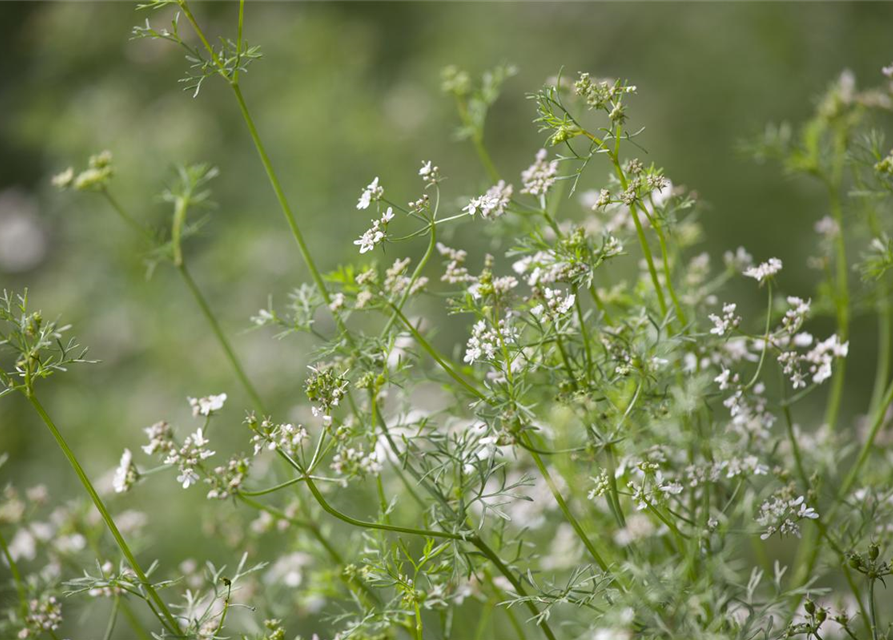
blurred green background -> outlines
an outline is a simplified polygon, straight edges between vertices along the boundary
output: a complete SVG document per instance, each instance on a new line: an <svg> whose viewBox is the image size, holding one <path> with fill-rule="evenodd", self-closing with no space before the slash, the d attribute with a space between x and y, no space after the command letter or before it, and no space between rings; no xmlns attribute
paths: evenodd
<svg viewBox="0 0 893 640"><path fill-rule="evenodd" d="M504 176L517 176L544 141L531 123L535 108L524 96L560 70L628 78L640 88L632 103L632 125L648 127L639 141L675 182L697 190L708 206L702 218L708 239L703 247L719 265L723 251L745 245L758 260L777 255L785 261L784 287L793 294L811 295L814 276L804 264L816 245L812 224L827 212L817 184L783 179L775 167L758 165L734 153L736 142L774 120L802 121L812 112L815 97L847 67L862 85L878 84L881 67L893 60L893 5L886 3L373 3L250 3L246 13L246 38L266 54L241 81L247 101L323 270L357 257L352 242L368 224L368 216L354 208L360 190L377 174L397 202L417 198L419 162L432 158L448 178L450 198L477 191L483 176L470 145L452 139L457 122L452 101L440 93L439 71L454 63L476 75L502 61L519 66L488 122L487 143ZM149 17L161 27L165 14L137 13L129 2L26 3L0 2L0 286L16 290L29 287L35 306L74 325L76 334L101 364L81 367L40 386L45 403L95 478L114 468L122 448L143 444L142 428L158 420L190 421L186 396L228 392L226 451L245 445L240 417L249 405L176 272L164 265L147 281L141 243L96 194L56 193L48 178L71 164L82 169L89 154L109 148L118 168L112 191L133 214L153 224L165 224L170 212L157 198L176 163L210 162L220 167L211 222L188 246L188 261L266 401L282 416L305 404L301 388L313 344L299 336L278 343L266 331L250 331L249 317L272 296L282 304L288 291L308 279L231 96L213 77L195 100L176 83L187 65L173 44L129 40L130 28ZM0 399L0 449L12 457L0 471L0 484L46 483L59 503L79 491L63 458L21 398ZM195 511L204 491L179 492L172 479L141 487L126 504L143 508L166 501L150 525L160 557L192 557L203 536ZM852 356L869 365L852 368L846 411L868 394L874 354L873 324L857 322L852 341ZM210 34L234 34L236 3L200 3L195 10ZM740 293L741 306L760 304L751 286ZM203 544L202 553L214 560L216 546ZM571 201L567 216L583 211ZM482 250L486 240L467 235Z"/></svg>

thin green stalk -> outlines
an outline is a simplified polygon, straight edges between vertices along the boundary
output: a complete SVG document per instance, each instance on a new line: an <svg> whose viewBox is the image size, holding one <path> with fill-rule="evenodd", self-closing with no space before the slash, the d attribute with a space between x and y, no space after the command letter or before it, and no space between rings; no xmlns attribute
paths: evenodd
<svg viewBox="0 0 893 640"><path fill-rule="evenodd" d="M638 212L638 207L634 201L629 207L634 223L642 251L646 261L651 279L656 292L663 317L667 315L668 309L661 284L658 276L650 246L644 232ZM623 190L627 189L628 182L621 166L617 152L617 147L615 147L615 152L610 154L614 169ZM619 127L616 136L619 148L620 132ZM669 281L667 286L672 286Z"/></svg>
<svg viewBox="0 0 893 640"><path fill-rule="evenodd" d="M500 180L500 176L483 142L483 136L482 133L479 135L473 135L473 142L477 153L486 171L493 182L497 182Z"/></svg>
<svg viewBox="0 0 893 640"><path fill-rule="evenodd" d="M327 305L331 303L327 287L310 253L296 219L254 123L237 82L230 82L231 86L238 103L240 110L277 200L284 215L303 260L308 269L313 280ZM340 328L344 329L340 314L335 313L334 316Z"/></svg>
<svg viewBox="0 0 893 640"><path fill-rule="evenodd" d="M336 518L346 523L360 528L380 530L432 538L444 538L459 541L469 542L478 548L511 583L520 596L527 596L523 586L490 547L477 535L466 536L452 532L421 529L359 520L337 510L328 502L310 477L304 475L307 485L316 500L325 511ZM540 625L549 640L555 640L555 636L543 621ZM299 464L281 452L279 453L297 470L304 473ZM527 606L536 617L539 612L533 603L528 601Z"/></svg>
<svg viewBox="0 0 893 640"><path fill-rule="evenodd" d="M870 455L876 438L885 421L887 408L893 401L893 381L888 386L879 404L876 408L868 435L853 465L841 485L834 502L828 512L827 521L831 523L841 503L852 488L858 478L862 468ZM808 558L805 565L801 565L801 569L795 577L795 584L804 584L812 572L818 559L818 555L821 549L821 542L822 538L818 538L806 552Z"/></svg>
<svg viewBox="0 0 893 640"><path fill-rule="evenodd" d="M187 270L181 248L182 231L188 207L187 199L179 198L176 203L171 231L174 256L174 264L200 308L233 369L256 409L262 416L266 414L262 400L245 372L235 352L222 330L206 299ZM145 236L149 242L155 242L152 234L147 228L138 223L112 195L107 189L103 188L101 192L116 212Z"/></svg>
<svg viewBox="0 0 893 640"><path fill-rule="evenodd" d="M155 238L153 237L152 232L129 214L112 195L104 185L100 191L112 208L126 224L135 230L149 242L154 242Z"/></svg>
<svg viewBox="0 0 893 640"><path fill-rule="evenodd" d="M568 374L568 377L574 390L578 390L579 387L575 375L565 348L563 342L560 332L556 330L556 342L565 368Z"/></svg>
<svg viewBox="0 0 893 640"><path fill-rule="evenodd" d="M471 385L462 377L448 364L444 361L436 351L409 321L401 311L395 305L390 304L396 315L407 328L415 339L420 345L448 375L473 395L482 400L486 400L486 397L479 391Z"/></svg>
<svg viewBox="0 0 893 640"><path fill-rule="evenodd" d="M893 382L891 382L887 388L878 407L876 408L875 413L868 435L859 453L855 463L846 477L842 485L838 494L838 500L842 500L855 483L862 468L866 462L870 454L877 436L881 427L885 421L887 407L893 402Z"/></svg>
<svg viewBox="0 0 893 640"><path fill-rule="evenodd" d="M886 283L879 280L877 287L878 340L877 344L878 358L876 366L875 379L870 407L872 410L876 409L883 395L883 391L890 376L891 326L893 321Z"/></svg>
<svg viewBox="0 0 893 640"><path fill-rule="evenodd" d="M849 304L848 267L846 255L843 214L841 197L843 166L846 150L846 131L839 131L835 138L835 160L830 181L828 185L831 212L837 224L838 230L836 237L836 278L837 294L835 300L838 328L838 336L841 344L848 339L850 313ZM846 364L843 359L836 368L825 414L825 422L831 431L835 429L841 405L845 376Z"/></svg>
<svg viewBox="0 0 893 640"><path fill-rule="evenodd" d="M878 618L875 604L874 591L874 585L875 581L873 578L869 578L869 588L868 592L869 606L870 623L872 638L872 640L878 640Z"/></svg>
<svg viewBox="0 0 893 640"><path fill-rule="evenodd" d="M336 518L354 526L370 529L375 529L424 537L441 538L456 540L467 540L466 536L448 531L430 530L364 521L352 517L337 510L330 504L310 477L304 476L307 485L316 500L325 511Z"/></svg>
<svg viewBox="0 0 893 640"><path fill-rule="evenodd" d="M603 571L608 572L608 565L588 537L577 519L571 512L559 489L552 478L547 468L538 453L528 448L531 456L559 506L562 512L594 560ZM531 445L529 438L526 434L522 434L521 438L527 445Z"/></svg>
<svg viewBox="0 0 893 640"><path fill-rule="evenodd" d="M331 306L331 298L324 280L313 259L270 159L246 103L239 84L237 73L230 79L224 64L208 41L197 21L188 6L186 0L177 0L178 4L216 66L221 76L225 79L232 90L243 118L281 210L286 220L304 262L319 292L327 306ZM351 341L351 338L341 316L337 311L333 311L333 317L340 331ZM240 24L242 19L244 8L244 0L240 0Z"/></svg>
<svg viewBox="0 0 893 640"><path fill-rule="evenodd" d="M526 590L523 585L514 574L503 562L495 552L478 536L473 536L469 541L479 549L511 584L519 596L526 598L527 594ZM557 640L549 625L547 621L543 620L537 623L538 625L549 640ZM525 600L525 605L535 618L539 617L539 612L535 604L529 600Z"/></svg>
<svg viewBox="0 0 893 640"><path fill-rule="evenodd" d="M227 359L256 409L262 415L266 415L264 405L257 391L244 370L228 339L219 324L210 306L193 279L185 264L181 262L177 267L178 271L183 279L211 328Z"/></svg>
<svg viewBox="0 0 893 640"><path fill-rule="evenodd" d="M415 628L417 640L423 640L423 623L421 615L421 611L418 602L415 602L414 606L414 610L415 614L416 624Z"/></svg>
<svg viewBox="0 0 893 640"><path fill-rule="evenodd" d="M587 381L591 382L592 368L592 359L589 333L583 312L582 305L578 293L577 287L575 285L574 290L576 310L581 329L581 337L584 347L584 354L586 366L586 375Z"/></svg>
<svg viewBox="0 0 893 640"><path fill-rule="evenodd" d="M124 614L127 619L130 626L136 635L141 640L153 640L145 629L140 621L130 607L129 603L128 603L126 599L120 601L120 609Z"/></svg>
<svg viewBox="0 0 893 640"><path fill-rule="evenodd" d="M678 318L683 327L687 325L687 320L686 315L678 298L674 288L670 283L672 282L672 275L670 263L665 236L662 229L658 223L654 227L658 236L664 269L665 277L668 284L668 290Z"/></svg>
<svg viewBox="0 0 893 640"><path fill-rule="evenodd" d="M398 303L397 308L402 310L406 303L411 293L414 284L421 274L424 268L433 254L436 246L436 218L439 207L440 194L438 188L437 193L435 206L429 226L430 232L429 242L425 253L415 269L405 290ZM387 335L397 318L397 314L394 312L387 322L380 335L383 337Z"/></svg>
<svg viewBox="0 0 893 640"><path fill-rule="evenodd" d="M103 637L103 640L110 640L114 631L118 615L120 603L120 596L116 595L113 601L113 606L110 618Z"/></svg>
<svg viewBox="0 0 893 640"><path fill-rule="evenodd" d="M596 306L602 314L608 325L613 325L613 321L608 311L606 306L599 296L594 284L589 284L588 290Z"/></svg>
<svg viewBox="0 0 893 640"><path fill-rule="evenodd" d="M619 493L616 481L616 464L613 445L609 444L606 448L606 452L608 460L608 475L610 495L609 503L613 505L612 511L613 511L618 523L621 528L626 528L626 523L625 518L620 504Z"/></svg>
<svg viewBox="0 0 893 640"><path fill-rule="evenodd" d="M179 634L179 625L165 603L160 597L152 584L133 554L103 502L71 449L54 423L37 398L32 389L28 388L26 395L29 400L50 431L65 456L74 470L123 554L146 591L148 598L154 605L160 615L160 619L170 633L175 635Z"/></svg>
<svg viewBox="0 0 893 640"><path fill-rule="evenodd" d="M27 591L20 571L9 550L7 542L0 532L0 547L10 569L13 577L21 607L23 617L27 615L28 610Z"/></svg>

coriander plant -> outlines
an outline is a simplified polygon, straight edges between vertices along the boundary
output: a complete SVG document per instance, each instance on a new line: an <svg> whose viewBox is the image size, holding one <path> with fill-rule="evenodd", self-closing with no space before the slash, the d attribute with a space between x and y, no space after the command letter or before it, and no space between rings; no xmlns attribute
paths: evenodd
<svg viewBox="0 0 893 640"><path fill-rule="evenodd" d="M243 39L244 0L232 36L213 39L187 0L156 0L139 8L152 14L132 35L183 49L187 60L182 84L195 97L211 81L225 85L233 100L207 109L238 109L310 279L295 287L287 302L245 312L245 323L285 342L297 332L317 340L312 367L287 373L303 391L311 419L302 424L269 412L190 266L190 240L207 222L217 170L210 164L179 166L158 199L171 211L166 227L150 226L115 195L115 162L107 151L53 177L55 186L93 198L143 239L148 271L175 269L251 405L234 408L224 392L188 399L193 422L173 425L163 413L124 451L109 487L93 482L66 441L65 417L52 417L39 398L48 378L89 361L67 326L33 308L25 291L0 297L1 396L22 393L51 434L84 490L85 500L56 505L43 488L7 486L0 509L0 545L11 588L0 627L4 638L76 638L85 600L108 601L87 610L106 621L104 637L284 640L315 626L314 638L365 639L678 639L893 638L893 601L886 587L893 530L891 306L893 155L883 136L885 114L893 108L893 66L883 69L876 88L860 90L848 71L828 87L806 123L773 125L741 149L795 177L820 182L827 195L827 214L815 223L815 286L803 289L785 282L784 256L752 256L744 247L731 247L718 267L700 252L702 202L644 156L648 135L627 109L645 90L623 80L561 72L527 97L543 143L521 175L504 175L483 142L488 113L516 69L503 65L477 79L455 66L443 70L442 89L456 105L460 136L480 159L481 180L454 185L435 160L420 159L416 192L392 193L386 167L358 192L355 215L369 219L352 264L332 265L310 247L263 142L264 123L255 123L241 85L262 50ZM128 507L128 496L147 482L161 483L174 501L181 491L202 492L219 509L210 530L225 541L232 560L223 566L152 557L146 515ZM876 380L858 425L844 417L846 369L873 367ZM450 240L464 224L490 238L491 253L468 251ZM743 285L760 292L764 310L748 315L735 297ZM872 344L876 359L847 364L850 339ZM455 315L467 336L454 345L437 333ZM243 448L227 452L214 442L219 432L241 432ZM855 318L871 318L878 335L853 335ZM809 422L816 406L825 408L822 422Z"/></svg>

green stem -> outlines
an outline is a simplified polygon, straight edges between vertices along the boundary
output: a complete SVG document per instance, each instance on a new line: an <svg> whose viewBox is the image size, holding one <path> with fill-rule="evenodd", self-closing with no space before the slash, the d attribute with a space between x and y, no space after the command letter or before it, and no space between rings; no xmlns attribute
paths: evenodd
<svg viewBox="0 0 893 640"><path fill-rule="evenodd" d="M152 244L155 240L152 233L148 228L144 226L129 214L111 194L107 188L103 186L100 192L105 198L112 208L127 225L131 227Z"/></svg>
<svg viewBox="0 0 893 640"><path fill-rule="evenodd" d="M430 530L364 521L352 517L337 510L330 504L310 477L304 476L307 485L316 500L327 513L351 525L363 528L380 530L434 538L442 538L456 540L466 540L467 537L453 532L434 530Z"/></svg>
<svg viewBox="0 0 893 640"><path fill-rule="evenodd" d="M304 262L309 271L311 276L326 304L330 306L331 300L326 285L311 255L293 212L290 206L246 104L238 82L230 82L231 86L239 106L240 110L269 181ZM340 329L347 332L339 313L334 312L334 318Z"/></svg>
<svg viewBox="0 0 893 640"><path fill-rule="evenodd" d="M891 326L893 322L886 283L880 280L877 286L878 341L877 345L878 357L871 403L872 410L876 409L883 395L883 391L888 381L890 372Z"/></svg>
<svg viewBox="0 0 893 640"><path fill-rule="evenodd" d="M527 593L523 585L514 574L503 562L499 557L482 539L477 536L473 536L469 541L479 549L511 584L520 597L525 598L525 605L534 617L539 617L539 612L535 604L527 598ZM537 624L549 640L556 640L555 636L548 624L544 619Z"/></svg>
<svg viewBox="0 0 893 640"><path fill-rule="evenodd" d="M140 581L148 596L159 612L161 620L171 633L175 635L179 634L179 626L175 618L157 592L146 574L140 566L103 502L81 466L75 455L31 389L25 394L50 431L65 456L74 470L123 554Z"/></svg>
<svg viewBox="0 0 893 640"><path fill-rule="evenodd" d="M120 596L116 595L113 602L113 606L110 618L104 635L102 640L110 640L114 631L117 619L120 601Z"/></svg>
<svg viewBox="0 0 893 640"><path fill-rule="evenodd" d="M672 300L678 319L683 327L687 325L687 320L686 315L678 298L672 283L671 269L665 236L661 227L658 223L653 226L658 236L662 257L665 277L668 287L668 291Z"/></svg>
<svg viewBox="0 0 893 640"><path fill-rule="evenodd" d="M228 361L251 400L256 409L262 416L266 414L263 402L255 388L248 377L232 347L204 296L193 279L184 262L182 262L176 266L180 274L211 328Z"/></svg>
<svg viewBox="0 0 893 640"><path fill-rule="evenodd" d="M878 640L878 618L876 610L874 594L874 585L875 581L873 578L869 578L869 587L868 591L869 607L869 616L870 614L872 640Z"/></svg>
<svg viewBox="0 0 893 640"><path fill-rule="evenodd" d="M254 404L256 410L265 415L263 403L259 395L247 376L231 345L222 330L210 306L191 276L186 267L181 248L182 232L188 208L188 198L178 198L175 204L173 221L171 229L174 258L174 263L209 324L235 373ZM103 188L102 193L115 211L145 236L150 242L154 241L151 232L140 224L131 216L126 211L107 189Z"/></svg>
<svg viewBox="0 0 893 640"><path fill-rule="evenodd" d="M123 612L136 636L141 640L153 640L145 629L140 621L130 607L126 599L120 601L120 608Z"/></svg>
<svg viewBox="0 0 893 640"><path fill-rule="evenodd" d="M893 400L893 381L888 386L879 404L876 408L868 435L860 451L854 464L841 485L834 502L828 512L827 522L832 522L838 508L857 480L862 468L870 455L876 438L885 421L887 409ZM808 559L805 565L795 578L795 584L801 585L807 581L815 566L821 547L822 538L818 538L806 552Z"/></svg>
<svg viewBox="0 0 893 640"><path fill-rule="evenodd" d="M848 268L846 253L843 212L841 199L842 177L846 146L846 132L838 132L835 138L835 161L830 181L828 185L831 212L837 224L838 230L836 237L836 280L837 292L835 303L837 312L838 336L841 343L846 342L848 338L850 314L849 305ZM841 405L846 367L845 361L841 361L836 369L825 413L825 422L831 431L835 429Z"/></svg>
<svg viewBox="0 0 893 640"><path fill-rule="evenodd" d="M0 532L0 547L11 571L13 577L21 607L23 617L27 616L28 610L27 591L20 571L9 550L7 542Z"/></svg>
<svg viewBox="0 0 893 640"><path fill-rule="evenodd" d="M433 254L436 246L436 217L440 198L438 189L437 199L438 203L435 207L432 220L429 225L430 231L430 239L426 251L421 260L416 267L406 288L398 303L397 308L402 311L411 293L414 283L416 282L430 258ZM386 324L381 333L382 338L386 336L397 319L396 311L389 319Z"/></svg>
<svg viewBox="0 0 893 640"><path fill-rule="evenodd" d="M481 400L486 400L486 396L471 385L462 377L448 364L441 357L395 305L390 304L396 315L407 328L418 343L452 379L458 383L470 393Z"/></svg>
<svg viewBox="0 0 893 640"><path fill-rule="evenodd" d="M559 489L552 478L540 455L528 447L529 452L565 517L572 527L592 557L601 569L606 572L608 571L608 565L602 557L588 537L577 519L571 512ZM526 434L522 434L521 438L528 446L532 446Z"/></svg>
<svg viewBox="0 0 893 640"><path fill-rule="evenodd" d="M500 176L483 142L483 134L482 132L473 136L473 142L477 153L481 161L491 180L495 183L500 180Z"/></svg>

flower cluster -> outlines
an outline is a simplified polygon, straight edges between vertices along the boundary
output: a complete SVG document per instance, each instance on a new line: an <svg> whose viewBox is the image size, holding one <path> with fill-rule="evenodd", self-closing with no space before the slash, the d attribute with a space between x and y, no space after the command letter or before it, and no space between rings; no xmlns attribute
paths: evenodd
<svg viewBox="0 0 893 640"><path fill-rule="evenodd" d="M507 206L510 204L513 192L513 188L511 184L507 184L502 180L492 187L483 195L472 199L468 205L462 210L472 216L479 212L482 218L489 219L499 217L505 214Z"/></svg>
<svg viewBox="0 0 893 640"><path fill-rule="evenodd" d="M504 319L500 319L497 330L484 320L480 320L474 325L471 336L467 342L464 360L468 365L480 361L494 361L504 345L514 343L516 332L509 321Z"/></svg>
<svg viewBox="0 0 893 640"><path fill-rule="evenodd" d="M737 305L733 303L725 303L722 309L722 317L715 314L709 314L708 319L715 325L710 331L711 334L723 336L739 326L741 319L736 313Z"/></svg>
<svg viewBox="0 0 893 640"><path fill-rule="evenodd" d="M337 473L347 478L358 477L363 477L367 475L379 475L384 468L377 452L366 453L360 448L348 447L340 450L334 457L331 464L331 468Z"/></svg>
<svg viewBox="0 0 893 640"><path fill-rule="evenodd" d="M53 177L52 182L54 186L60 189L72 188L79 191L98 190L106 188L114 174L111 152L106 150L89 158L88 168L78 173L71 167Z"/></svg>
<svg viewBox="0 0 893 640"><path fill-rule="evenodd" d="M207 495L208 499L226 499L238 492L248 475L250 468L250 460L243 456L234 456L225 465L214 468L212 472L204 481L212 486Z"/></svg>
<svg viewBox="0 0 893 640"><path fill-rule="evenodd" d="M215 412L220 411L223 407L227 397L226 393L215 395L211 395L200 398L189 397L188 401L192 409L194 417L202 416L207 417L211 416Z"/></svg>
<svg viewBox="0 0 893 640"><path fill-rule="evenodd" d="M16 637L21 640L40 637L47 632L53 632L58 629L62 622L61 605L55 597L51 596L43 599L32 599L28 604L28 610L24 621L25 625Z"/></svg>
<svg viewBox="0 0 893 640"><path fill-rule="evenodd" d="M357 209L362 210L367 209L371 203L381 200L384 195L384 189L380 186L378 177L376 177L363 191L358 201Z"/></svg>
<svg viewBox="0 0 893 640"><path fill-rule="evenodd" d="M309 439L309 435L303 426L290 423L277 424L268 419L264 419L259 425L250 417L249 424L256 433L251 440L256 456L262 449L279 450L293 458L298 457L303 443Z"/></svg>
<svg viewBox="0 0 893 640"><path fill-rule="evenodd" d="M205 447L209 442L204 436L202 428L198 428L194 433L189 435L184 441L182 446L178 448L171 448L164 460L164 464L176 465L179 471L177 479L184 489L188 488L200 479L198 471L199 467L204 460L214 455L214 451L209 450Z"/></svg>
<svg viewBox="0 0 893 640"><path fill-rule="evenodd" d="M559 290L546 287L541 290L542 302L531 309L531 314L544 322L554 322L566 315L573 308L576 298L575 294L572 293L565 295Z"/></svg>
<svg viewBox="0 0 893 640"><path fill-rule="evenodd" d="M764 541L776 533L782 536L791 535L798 537L801 535L799 521L806 519L819 519L819 514L806 504L804 496L788 497L782 494L773 496L761 504L756 520L758 525L765 530L760 536Z"/></svg>
<svg viewBox="0 0 893 640"><path fill-rule="evenodd" d="M354 244L360 247L360 253L362 254L372 250L385 239L388 224L395 216L392 207L388 207L378 220L372 220L372 226L363 233L360 238L354 241Z"/></svg>
<svg viewBox="0 0 893 640"><path fill-rule="evenodd" d="M745 276L753 278L761 283L765 280L775 276L782 268L782 261L777 258L770 258L769 260L758 265L746 268L743 272Z"/></svg>
<svg viewBox="0 0 893 640"><path fill-rule="evenodd" d="M557 179L558 169L558 160L547 161L548 152L544 149L540 149L536 155L535 162L521 173L523 187L520 193L529 194L535 196L544 196L547 192L554 184Z"/></svg>

